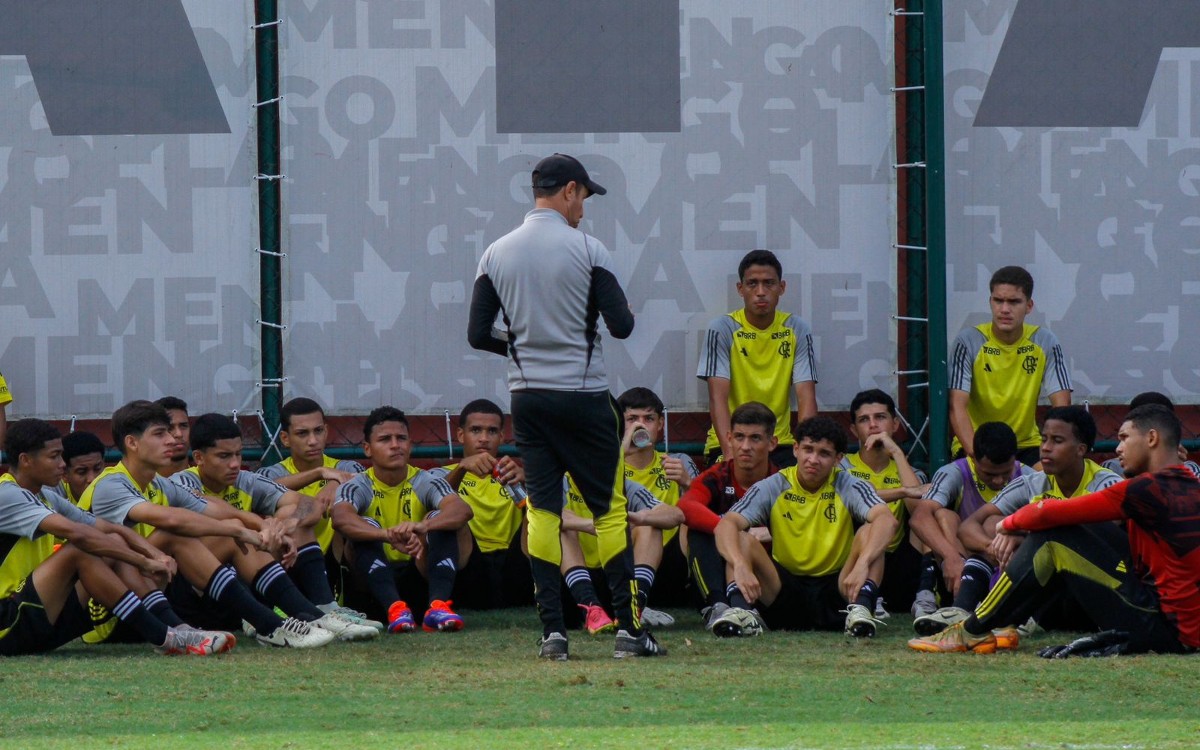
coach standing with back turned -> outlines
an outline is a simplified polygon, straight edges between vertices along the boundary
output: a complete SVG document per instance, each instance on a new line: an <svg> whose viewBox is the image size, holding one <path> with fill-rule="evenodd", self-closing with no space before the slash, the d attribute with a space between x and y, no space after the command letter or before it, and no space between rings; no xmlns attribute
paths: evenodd
<svg viewBox="0 0 1200 750"><path fill-rule="evenodd" d="M614 338L628 338L635 321L615 275L609 252L601 242L578 229L586 197L607 192L590 178L582 163L570 156L556 153L539 161L531 175L535 205L519 227L493 243L481 258L473 291L467 336L471 347L510 357L508 378L516 443L524 461L529 494L528 541L537 604L543 627L538 656L556 660L567 660L568 650L561 600L561 549L560 536L564 471L569 471L594 516L600 554L619 627L613 657L665 655L665 651L641 626L636 609L620 440L622 420L610 393L598 329L600 317Z"/></svg>

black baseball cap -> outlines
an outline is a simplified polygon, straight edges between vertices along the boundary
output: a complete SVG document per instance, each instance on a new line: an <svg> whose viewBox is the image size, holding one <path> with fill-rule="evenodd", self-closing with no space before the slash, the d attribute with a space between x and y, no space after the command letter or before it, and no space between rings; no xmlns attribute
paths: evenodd
<svg viewBox="0 0 1200 750"><path fill-rule="evenodd" d="M559 153L555 153L540 160L535 167L532 173L532 185L536 188L553 188L565 185L570 182L574 181L587 187L589 194L603 195L607 192L605 188L592 180L584 167L578 160L571 156Z"/></svg>

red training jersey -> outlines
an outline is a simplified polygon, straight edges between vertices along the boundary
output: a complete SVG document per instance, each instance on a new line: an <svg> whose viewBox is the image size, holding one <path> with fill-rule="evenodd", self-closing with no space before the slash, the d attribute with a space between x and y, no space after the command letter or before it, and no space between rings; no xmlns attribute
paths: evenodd
<svg viewBox="0 0 1200 750"><path fill-rule="evenodd" d="M1109 520L1125 520L1136 575L1151 577L1158 591L1161 609L1177 629L1181 644L1200 649L1200 480L1181 464L1119 483L1099 492L1077 498L1031 504L1004 519L1003 526L1007 531L1036 531L1058 526L1091 523Z"/></svg>
<svg viewBox="0 0 1200 750"><path fill-rule="evenodd" d="M680 498L677 507L684 512L687 529L713 534L720 517L742 498L749 487L741 487L736 481L733 463L729 461L721 461L711 466L693 479L686 493ZM767 476L773 475L779 470L769 462Z"/></svg>

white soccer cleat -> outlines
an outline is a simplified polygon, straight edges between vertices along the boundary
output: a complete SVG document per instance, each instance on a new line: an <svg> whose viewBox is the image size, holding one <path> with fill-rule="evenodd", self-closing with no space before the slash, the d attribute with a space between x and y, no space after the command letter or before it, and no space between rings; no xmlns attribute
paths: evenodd
<svg viewBox="0 0 1200 750"><path fill-rule="evenodd" d="M347 616L335 612L326 614L311 624L333 633L341 641L358 641L374 639L379 635L379 631L372 627L356 623Z"/></svg>
<svg viewBox="0 0 1200 750"><path fill-rule="evenodd" d="M327 645L336 638L335 634L315 624L289 617L273 632L267 636L260 632L254 635L260 644L277 647L296 648L315 648Z"/></svg>
<svg viewBox="0 0 1200 750"><path fill-rule="evenodd" d="M643 624L653 627L667 627L675 624L675 618L668 613L648 607L644 607L641 612L640 619Z"/></svg>
<svg viewBox="0 0 1200 750"><path fill-rule="evenodd" d="M764 621L757 611L753 609L744 609L736 607L730 607L713 620L711 629L715 636L726 638L731 637L749 637L761 635L767 629Z"/></svg>
<svg viewBox="0 0 1200 750"><path fill-rule="evenodd" d="M207 656L226 652L232 649L237 640L231 634L215 631L204 631L185 626L184 628L168 627L167 636L164 644L155 648L163 655L184 655Z"/></svg>
<svg viewBox="0 0 1200 750"><path fill-rule="evenodd" d="M930 615L937 611L938 605L936 595L933 591L925 589L917 592L911 609L911 613L914 619Z"/></svg>
<svg viewBox="0 0 1200 750"><path fill-rule="evenodd" d="M322 605L317 605L318 609L327 614L336 614L358 625L362 625L376 629L380 634L386 630L384 623L370 619L364 613L339 605L335 602Z"/></svg>
<svg viewBox="0 0 1200 750"><path fill-rule="evenodd" d="M935 635L958 623L965 621L971 615L966 610L951 606L938 609L931 613L915 619L913 623L914 631L920 636L925 637Z"/></svg>
<svg viewBox="0 0 1200 750"><path fill-rule="evenodd" d="M859 638L867 638L874 637L877 627L884 624L881 620L873 616L871 612L866 606L855 603L849 605L845 611L846 615L844 632L848 636Z"/></svg>

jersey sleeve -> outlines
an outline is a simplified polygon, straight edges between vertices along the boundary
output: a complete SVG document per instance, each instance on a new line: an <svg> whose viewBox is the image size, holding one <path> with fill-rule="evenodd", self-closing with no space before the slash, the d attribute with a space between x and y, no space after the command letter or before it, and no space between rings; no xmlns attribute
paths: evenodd
<svg viewBox="0 0 1200 750"><path fill-rule="evenodd" d="M1119 520L1125 517L1123 509L1127 494L1131 489L1132 484L1149 479L1139 478L1121 482L1099 492L1076 498L1030 504L1004 519L1001 524L1006 531L1037 531L1067 525L1074 525Z"/></svg>
<svg viewBox="0 0 1200 750"><path fill-rule="evenodd" d="M346 483L339 486L334 503L346 503L352 506L358 515L364 515L368 510L373 500L373 490L369 476L364 473L356 476Z"/></svg>
<svg viewBox="0 0 1200 750"><path fill-rule="evenodd" d="M953 343L951 350L951 359L948 389L970 392L972 384L974 362L978 355L984 340L983 334L975 328L969 328L960 332Z"/></svg>
<svg viewBox="0 0 1200 750"><path fill-rule="evenodd" d="M585 235L585 244L591 256L592 262L590 285L590 292L610 334L616 339L626 339L632 333L635 321L626 296L615 275L615 268L610 253L601 241L589 235Z"/></svg>
<svg viewBox="0 0 1200 750"><path fill-rule="evenodd" d="M736 321L726 315L711 322L705 335L696 374L698 378L707 380L712 377L730 379L731 375L730 353L732 348L733 335L737 327Z"/></svg>
<svg viewBox="0 0 1200 750"><path fill-rule="evenodd" d="M752 485L743 497L729 510L743 516L751 526L764 526L769 525L771 511L780 496L789 489L789 483L782 474L775 474Z"/></svg>
<svg viewBox="0 0 1200 750"><path fill-rule="evenodd" d="M662 503L647 489L641 484L626 478L624 488L627 501L627 510L637 512L649 511Z"/></svg>
<svg viewBox="0 0 1200 750"><path fill-rule="evenodd" d="M339 460L336 465L337 470L353 474L358 474L366 471L365 467L360 463L356 461L346 460Z"/></svg>
<svg viewBox="0 0 1200 750"><path fill-rule="evenodd" d="M439 477L428 471L423 470L412 476L411 483L414 491L424 507L430 511L437 509L445 498L457 494L443 477Z"/></svg>
<svg viewBox="0 0 1200 750"><path fill-rule="evenodd" d="M99 479L92 487L92 504L90 510L96 517L118 525L127 525L127 513L135 506L148 501L136 488L128 477L121 474L113 474Z"/></svg>
<svg viewBox="0 0 1200 750"><path fill-rule="evenodd" d="M688 527L712 535L720 518L710 507L713 497L714 490L711 471L707 470L694 481L690 485L686 492L680 497L677 506L684 514L685 518L684 522Z"/></svg>
<svg viewBox="0 0 1200 750"><path fill-rule="evenodd" d="M0 483L0 533L7 534L33 539L39 535L38 529L42 521L54 513L31 493L12 482Z"/></svg>
<svg viewBox="0 0 1200 750"><path fill-rule="evenodd" d="M273 516L277 512L279 501L288 490L270 479L248 471L241 471L236 481L237 487L251 497L251 510L255 513L262 516Z"/></svg>
<svg viewBox="0 0 1200 750"><path fill-rule="evenodd" d="M43 488L42 495L52 511L59 514L76 523L80 523L85 525L94 526L96 522L95 516L91 513L80 509L75 505L52 488Z"/></svg>
<svg viewBox="0 0 1200 750"><path fill-rule="evenodd" d="M205 513L208 503L202 496L202 490L196 490L176 483L160 477L156 477L153 482L166 496L168 503L171 507L180 508L198 513Z"/></svg>
<svg viewBox="0 0 1200 750"><path fill-rule="evenodd" d="M842 500L843 504L850 512L857 522L861 523L865 522L871 509L876 506L885 504L871 484L848 473L839 471L834 478L834 490Z"/></svg>
<svg viewBox="0 0 1200 750"><path fill-rule="evenodd" d="M276 480L289 474L281 462L267 466L263 466L256 470L257 474L272 480Z"/></svg>
<svg viewBox="0 0 1200 750"><path fill-rule="evenodd" d="M1096 492L1107 488L1124 480L1123 476L1118 473L1106 470L1101 470L1095 474L1087 489L1090 492Z"/></svg>
<svg viewBox="0 0 1200 750"><path fill-rule="evenodd" d="M1040 327L1031 335L1031 341L1042 349L1046 355L1046 365L1043 376L1043 388L1046 394L1072 390L1069 368L1064 356L1060 345L1055 335L1047 329Z"/></svg>
<svg viewBox="0 0 1200 750"><path fill-rule="evenodd" d="M811 326L808 322L794 315L790 315L785 324L792 329L795 336L797 348L793 362L792 383L810 382L817 382L816 357Z"/></svg>
<svg viewBox="0 0 1200 750"><path fill-rule="evenodd" d="M681 453L673 453L668 455L679 460L682 463L684 471L687 475L690 481L696 479L700 473L694 461L689 455Z"/></svg>
<svg viewBox="0 0 1200 750"><path fill-rule="evenodd" d="M12 401L12 396L8 385L2 373L0 373L0 407L3 407Z"/></svg>
<svg viewBox="0 0 1200 750"><path fill-rule="evenodd" d="M991 503L999 510L1001 515L1008 516L1029 504L1033 497L1045 492L1047 484L1045 474L1041 473L1035 473L1012 481L1002 489Z"/></svg>
<svg viewBox="0 0 1200 750"><path fill-rule="evenodd" d="M932 501L946 508L953 508L961 498L963 490L963 481L961 473L955 464L951 463L938 469L934 475L929 488L923 499Z"/></svg>

